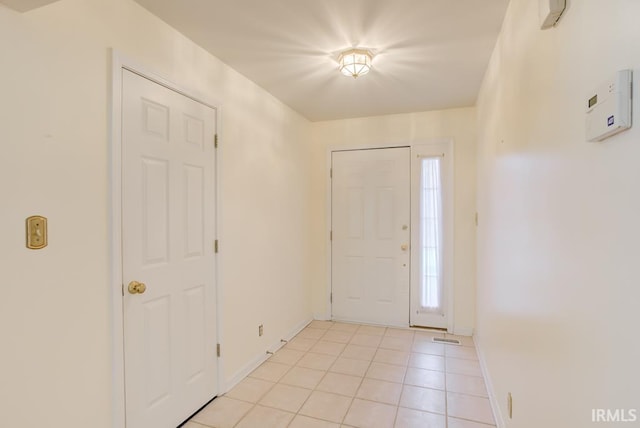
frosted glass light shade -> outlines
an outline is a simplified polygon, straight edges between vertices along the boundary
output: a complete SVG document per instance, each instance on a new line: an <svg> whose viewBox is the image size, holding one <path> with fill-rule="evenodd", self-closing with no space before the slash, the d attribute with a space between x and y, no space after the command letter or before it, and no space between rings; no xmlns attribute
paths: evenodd
<svg viewBox="0 0 640 428"><path fill-rule="evenodd" d="M351 49L340 54L339 58L340 70L345 76L350 76L354 78L367 74L370 71L372 58L372 54L368 50L362 49Z"/></svg>

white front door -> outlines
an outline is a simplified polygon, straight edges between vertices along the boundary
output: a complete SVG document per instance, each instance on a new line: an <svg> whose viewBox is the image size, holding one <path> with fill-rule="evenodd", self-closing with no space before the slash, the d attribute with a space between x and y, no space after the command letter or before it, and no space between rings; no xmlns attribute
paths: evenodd
<svg viewBox="0 0 640 428"><path fill-rule="evenodd" d="M332 315L334 319L386 325L409 326L410 230L410 150L409 147L332 152Z"/></svg>
<svg viewBox="0 0 640 428"><path fill-rule="evenodd" d="M124 350L127 428L174 428L217 394L215 253L215 152L213 139L216 125L215 110L131 72L123 70L122 107L122 198Z"/></svg>

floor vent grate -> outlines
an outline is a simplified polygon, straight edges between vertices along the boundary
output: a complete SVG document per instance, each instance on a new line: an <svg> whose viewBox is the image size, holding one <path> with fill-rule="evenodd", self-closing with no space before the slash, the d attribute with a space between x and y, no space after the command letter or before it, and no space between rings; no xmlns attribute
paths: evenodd
<svg viewBox="0 0 640 428"><path fill-rule="evenodd" d="M460 341L457 339L447 339L443 338L433 337L432 341L436 343L450 344L455 345L461 345Z"/></svg>

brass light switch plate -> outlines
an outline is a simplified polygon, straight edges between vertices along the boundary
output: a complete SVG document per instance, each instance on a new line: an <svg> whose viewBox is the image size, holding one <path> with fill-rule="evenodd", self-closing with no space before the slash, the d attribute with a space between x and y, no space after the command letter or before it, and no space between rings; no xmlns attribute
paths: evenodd
<svg viewBox="0 0 640 428"><path fill-rule="evenodd" d="M47 246L47 218L40 216L31 216L26 219L26 246L30 249L41 249Z"/></svg>

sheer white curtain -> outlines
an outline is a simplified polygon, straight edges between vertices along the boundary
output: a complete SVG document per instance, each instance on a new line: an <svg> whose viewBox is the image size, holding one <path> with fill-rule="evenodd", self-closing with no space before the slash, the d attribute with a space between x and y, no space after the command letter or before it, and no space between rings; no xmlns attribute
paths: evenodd
<svg viewBox="0 0 640 428"><path fill-rule="evenodd" d="M421 160L420 199L420 304L422 311L436 313L443 313L442 242L442 216L441 157L426 157Z"/></svg>

